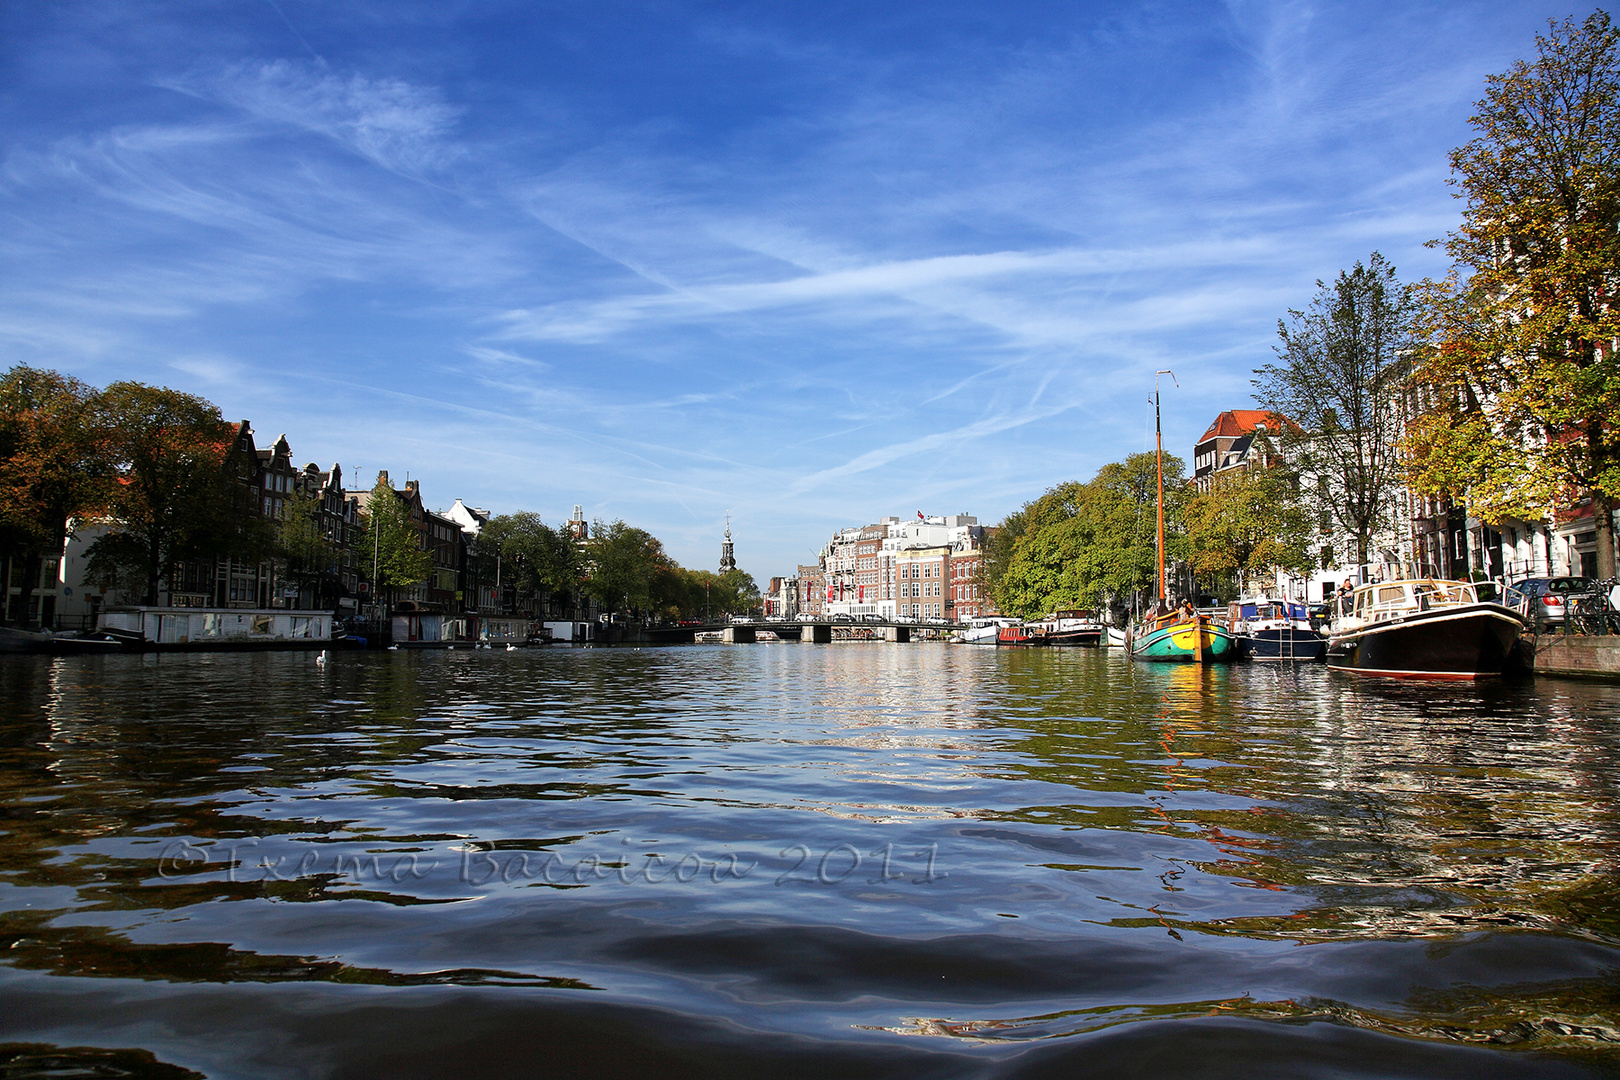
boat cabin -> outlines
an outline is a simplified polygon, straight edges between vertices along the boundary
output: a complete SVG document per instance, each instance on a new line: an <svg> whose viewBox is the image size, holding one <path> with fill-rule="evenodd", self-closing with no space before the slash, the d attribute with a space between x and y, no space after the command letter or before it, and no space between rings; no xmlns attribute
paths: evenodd
<svg viewBox="0 0 1620 1080"><path fill-rule="evenodd" d="M1414 579L1361 585L1349 596L1340 598L1338 610L1339 622L1346 625L1364 625L1435 608L1464 606L1479 603L1476 587L1471 583L1434 579Z"/></svg>

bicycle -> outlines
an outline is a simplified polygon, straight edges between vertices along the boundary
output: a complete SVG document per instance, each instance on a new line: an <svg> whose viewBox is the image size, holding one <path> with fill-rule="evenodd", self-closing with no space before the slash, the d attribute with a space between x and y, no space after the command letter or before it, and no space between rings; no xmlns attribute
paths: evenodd
<svg viewBox="0 0 1620 1080"><path fill-rule="evenodd" d="M1615 580L1597 581L1594 593L1570 595L1567 599L1566 631L1570 632L1596 636L1620 633L1620 613L1615 610L1609 600L1609 593L1614 588Z"/></svg>

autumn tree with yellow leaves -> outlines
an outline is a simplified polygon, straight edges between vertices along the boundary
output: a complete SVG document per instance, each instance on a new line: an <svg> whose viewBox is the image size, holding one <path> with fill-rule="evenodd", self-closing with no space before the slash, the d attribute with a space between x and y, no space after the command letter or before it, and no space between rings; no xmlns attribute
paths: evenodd
<svg viewBox="0 0 1620 1080"><path fill-rule="evenodd" d="M1616 574L1612 514L1620 495L1620 304L1620 35L1600 10L1581 22L1553 23L1537 41L1539 55L1487 80L1488 90L1470 121L1478 136L1451 154L1454 187L1465 204L1462 225L1442 241L1454 264L1446 279L1424 283L1426 343L1415 373L1415 385L1425 388L1426 408L1408 427L1409 483L1419 493L1467 501L1470 512L1488 521L1542 518L1549 507L1593 498L1600 577Z"/></svg>

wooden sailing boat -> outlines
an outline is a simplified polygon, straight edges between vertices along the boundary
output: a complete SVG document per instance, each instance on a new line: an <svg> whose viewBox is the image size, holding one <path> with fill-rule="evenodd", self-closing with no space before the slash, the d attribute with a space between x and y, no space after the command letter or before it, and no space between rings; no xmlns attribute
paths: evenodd
<svg viewBox="0 0 1620 1080"><path fill-rule="evenodd" d="M1165 538L1162 437L1157 376L1174 373L1166 369L1155 373L1155 430L1158 480L1157 571L1157 594L1155 611L1149 614L1135 631L1129 644L1132 658L1148 661L1190 662L1200 663L1232 660L1236 655L1235 640L1229 630L1215 623L1207 616L1190 610L1172 611L1166 605Z"/></svg>

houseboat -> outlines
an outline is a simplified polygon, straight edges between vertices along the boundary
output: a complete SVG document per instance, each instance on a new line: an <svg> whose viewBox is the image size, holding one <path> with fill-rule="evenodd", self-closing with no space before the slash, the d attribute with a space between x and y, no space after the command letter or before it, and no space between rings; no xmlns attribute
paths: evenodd
<svg viewBox="0 0 1620 1080"><path fill-rule="evenodd" d="M139 649L323 649L332 644L332 614L327 611L287 609L230 609L134 605L105 608L98 617L97 635L116 638L127 647Z"/></svg>

